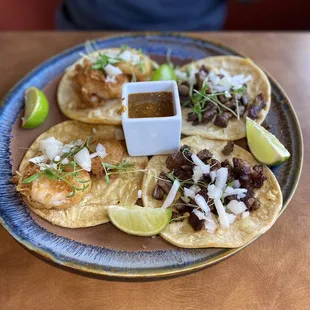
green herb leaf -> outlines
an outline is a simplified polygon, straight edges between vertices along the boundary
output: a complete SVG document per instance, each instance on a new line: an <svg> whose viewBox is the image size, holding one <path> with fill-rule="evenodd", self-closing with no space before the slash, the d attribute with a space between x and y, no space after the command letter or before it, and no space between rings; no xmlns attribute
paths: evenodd
<svg viewBox="0 0 310 310"><path fill-rule="evenodd" d="M120 48L120 53L118 54L120 54L126 50L130 48L129 47L127 44L122 44Z"/></svg>
<svg viewBox="0 0 310 310"><path fill-rule="evenodd" d="M23 184L28 184L33 182L38 179L41 175L41 173L37 173L27 178L22 181Z"/></svg>

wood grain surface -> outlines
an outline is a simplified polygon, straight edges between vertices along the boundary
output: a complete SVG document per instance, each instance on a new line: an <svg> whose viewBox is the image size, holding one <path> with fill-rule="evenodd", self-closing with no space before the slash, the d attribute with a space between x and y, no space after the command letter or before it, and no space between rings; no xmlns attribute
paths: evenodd
<svg viewBox="0 0 310 310"><path fill-rule="evenodd" d="M175 278L145 282L124 282L93 278L72 273L44 261L30 253L20 245L1 227L0 233L0 304L2 309L278 309L310 309L310 206L310 163L309 159L310 145L310 73L310 34L306 33L196 33L192 35L198 38L210 39L228 45L253 59L277 79L291 99L299 118L303 132L305 147L305 154L303 172L298 189L287 209L270 231L240 253L219 264L192 274ZM4 95L15 83L34 67L49 57L67 48L91 38L106 36L109 33L50 33L46 32L28 33L9 33L0 33L0 98Z"/></svg>

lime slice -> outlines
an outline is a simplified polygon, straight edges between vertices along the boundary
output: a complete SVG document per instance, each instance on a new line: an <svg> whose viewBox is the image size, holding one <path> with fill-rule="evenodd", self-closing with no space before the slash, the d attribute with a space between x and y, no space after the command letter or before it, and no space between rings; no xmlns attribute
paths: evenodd
<svg viewBox="0 0 310 310"><path fill-rule="evenodd" d="M171 80L176 80L176 75L173 68L167 64L163 64L159 66L153 74L151 78L152 81L156 81Z"/></svg>
<svg viewBox="0 0 310 310"><path fill-rule="evenodd" d="M136 205L132 206L108 206L108 214L111 221L116 227L125 232L129 234L140 236L151 236L156 235L162 231L169 223L171 218L171 210L164 209L158 208L152 208L142 207Z"/></svg>
<svg viewBox="0 0 310 310"><path fill-rule="evenodd" d="M255 158L262 163L269 165L276 165L282 163L290 157L290 153L288 151L275 136L251 119L246 117L246 131L247 141L250 149Z"/></svg>
<svg viewBox="0 0 310 310"><path fill-rule="evenodd" d="M31 87L26 90L25 97L25 113L22 119L22 127L29 129L37 127L42 124L45 120L48 114L49 108L49 104L47 99L44 93L40 90L34 87Z"/></svg>

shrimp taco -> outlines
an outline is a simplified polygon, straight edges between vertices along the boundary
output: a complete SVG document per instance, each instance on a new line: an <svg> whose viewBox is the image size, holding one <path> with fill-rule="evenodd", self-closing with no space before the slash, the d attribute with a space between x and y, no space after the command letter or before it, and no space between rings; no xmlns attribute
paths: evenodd
<svg viewBox="0 0 310 310"><path fill-rule="evenodd" d="M67 116L72 119L78 120L87 123L121 125L121 115L118 113L121 107L121 99L122 85L127 82L148 80L152 72L152 64L150 58L137 50L123 47L121 48L112 48L99 50L85 55L67 69L58 86L57 98L60 109Z"/></svg>
<svg viewBox="0 0 310 310"><path fill-rule="evenodd" d="M171 208L173 213L173 219L161 234L164 239L177 246L187 248L196 248L219 247L233 248L243 246L257 236L267 231L274 223L282 206L282 194L278 183L272 172L265 166L258 164L252 155L247 151L231 142L209 140L199 136L183 138L181 150L169 156L154 156L149 162L147 168L148 172L144 177L142 189L142 198L144 207L163 208Z"/></svg>
<svg viewBox="0 0 310 310"><path fill-rule="evenodd" d="M271 101L271 87L267 77L263 71L249 59L236 56L216 56L202 59L189 64L176 71L178 78L179 90L182 107L182 114L183 118L182 129L182 133L186 135L199 135L210 139L223 140L236 140L245 137L245 117L247 116L255 121L259 124L263 122L269 110Z"/></svg>
<svg viewBox="0 0 310 310"><path fill-rule="evenodd" d="M130 157L127 153L123 141L118 140L120 128L113 126L84 124L76 121L66 121L51 128L36 139L26 153L15 176L18 191L22 194L25 202L32 211L52 223L59 226L73 228L95 226L109 221L106 208L109 204L121 204L132 205L136 203L138 195L138 191L141 187L143 171L148 161L147 157Z"/></svg>

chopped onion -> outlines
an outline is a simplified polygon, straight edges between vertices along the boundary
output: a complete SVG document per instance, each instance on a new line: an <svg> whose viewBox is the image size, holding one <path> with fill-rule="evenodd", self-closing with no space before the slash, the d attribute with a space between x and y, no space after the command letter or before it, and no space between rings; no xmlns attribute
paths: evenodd
<svg viewBox="0 0 310 310"><path fill-rule="evenodd" d="M69 163L69 159L68 158L64 158L61 163L64 164L64 165Z"/></svg>
<svg viewBox="0 0 310 310"><path fill-rule="evenodd" d="M101 159L106 157L108 155L106 151L106 149L102 144L98 143L96 147L96 151L98 155Z"/></svg>
<svg viewBox="0 0 310 310"><path fill-rule="evenodd" d="M210 209L206 201L203 196L202 196L198 194L194 197L196 203L206 214L210 213Z"/></svg>
<svg viewBox="0 0 310 310"><path fill-rule="evenodd" d="M215 182L215 186L216 186L222 190L225 188L228 175L228 168L224 167L223 167L217 170L217 177Z"/></svg>
<svg viewBox="0 0 310 310"><path fill-rule="evenodd" d="M226 213L227 216L230 224L233 224L236 218L236 215L228 213Z"/></svg>
<svg viewBox="0 0 310 310"><path fill-rule="evenodd" d="M29 159L28 161L34 163L36 165L38 165L42 163L46 163L48 159L49 158L45 155L41 155L41 156L34 157Z"/></svg>
<svg viewBox="0 0 310 310"><path fill-rule="evenodd" d="M99 153L95 152L91 154L90 155L91 160L92 159L98 156L98 154Z"/></svg>
<svg viewBox="0 0 310 310"><path fill-rule="evenodd" d="M122 52L118 57L126 62L130 62L131 61L132 53L128 50L126 50Z"/></svg>
<svg viewBox="0 0 310 310"><path fill-rule="evenodd" d="M210 172L210 165L206 165L203 161L202 162L196 154L192 154L191 157L192 160L196 166L200 167L200 168L204 174Z"/></svg>
<svg viewBox="0 0 310 310"><path fill-rule="evenodd" d="M189 187L189 189L193 190L195 193L196 194L202 189L200 187L196 185L191 185L193 186Z"/></svg>
<svg viewBox="0 0 310 310"><path fill-rule="evenodd" d="M242 219L243 219L247 218L250 214L250 212L248 211L244 211L241 215Z"/></svg>
<svg viewBox="0 0 310 310"><path fill-rule="evenodd" d="M199 220L205 220L205 221L204 225L206 230L209 232L214 233L215 229L216 231L217 226L212 217L207 216L202 212L197 209L194 209L192 212L197 216Z"/></svg>
<svg viewBox="0 0 310 310"><path fill-rule="evenodd" d="M187 80L187 76L186 72L184 72L178 69L176 69L175 72L176 76L178 80Z"/></svg>
<svg viewBox="0 0 310 310"><path fill-rule="evenodd" d="M193 173L192 178L195 183L197 183L203 176L203 172L200 167L196 166L194 166L193 171Z"/></svg>
<svg viewBox="0 0 310 310"><path fill-rule="evenodd" d="M140 57L142 56L138 55L132 55L132 61L133 65L135 65L139 63L140 61Z"/></svg>
<svg viewBox="0 0 310 310"><path fill-rule="evenodd" d="M138 194L138 199L141 199L142 195L142 193L141 189L139 190L138 191L137 196Z"/></svg>
<svg viewBox="0 0 310 310"><path fill-rule="evenodd" d="M233 214L238 215L242 213L247 209L245 204L242 202L236 200L232 200L228 203L227 208L227 209L233 213Z"/></svg>
<svg viewBox="0 0 310 310"><path fill-rule="evenodd" d="M116 76L120 74L122 74L122 72L119 68L114 66L110 64L107 64L104 68L104 69L107 74L107 75L112 76Z"/></svg>
<svg viewBox="0 0 310 310"><path fill-rule="evenodd" d="M60 161L61 158L58 154L56 157L55 155L54 161L57 161L55 162Z"/></svg>
<svg viewBox="0 0 310 310"><path fill-rule="evenodd" d="M116 80L115 76L112 76L108 75L105 80L105 82L114 84L115 82L116 84Z"/></svg>
<svg viewBox="0 0 310 310"><path fill-rule="evenodd" d="M210 171L209 176L210 174L211 179L211 183L213 183L215 181L217 173L215 172L217 171Z"/></svg>
<svg viewBox="0 0 310 310"><path fill-rule="evenodd" d="M215 199L220 199L222 196L223 191L219 188L213 184L209 185L208 186L208 196L209 194L210 198Z"/></svg>
<svg viewBox="0 0 310 310"><path fill-rule="evenodd" d="M192 212L197 216L199 220L205 220L206 218L205 214L197 209L193 209L193 210Z"/></svg>
<svg viewBox="0 0 310 310"><path fill-rule="evenodd" d="M234 181L233 187L236 188L240 188L241 186L240 181L237 179L235 180Z"/></svg>
<svg viewBox="0 0 310 310"><path fill-rule="evenodd" d="M91 171L91 160L89 152L87 148L85 146L84 148L80 150L77 154L74 155L74 161L83 169L89 172Z"/></svg>
<svg viewBox="0 0 310 310"><path fill-rule="evenodd" d="M52 137L47 138L40 141L39 146L39 150L44 154L51 160L53 160L60 152L62 148L63 144L62 142L56 139L52 135Z"/></svg>
<svg viewBox="0 0 310 310"><path fill-rule="evenodd" d="M195 198L195 191L191 189L187 188L184 188L184 195L185 197L189 197L193 199Z"/></svg>
<svg viewBox="0 0 310 310"><path fill-rule="evenodd" d="M219 221L222 228L229 228L230 224L229 220L227 216L227 214L222 203L220 199L215 199L214 202L218 215Z"/></svg>
<svg viewBox="0 0 310 310"><path fill-rule="evenodd" d="M180 186L180 182L176 179L175 179L171 188L162 206L162 208L166 209L168 207L172 204L175 198L177 193Z"/></svg>
<svg viewBox="0 0 310 310"><path fill-rule="evenodd" d="M235 188L228 186L227 186L224 192L223 197L224 199L226 196L237 195L237 199L240 199L245 197L247 192L247 189L241 188Z"/></svg>

